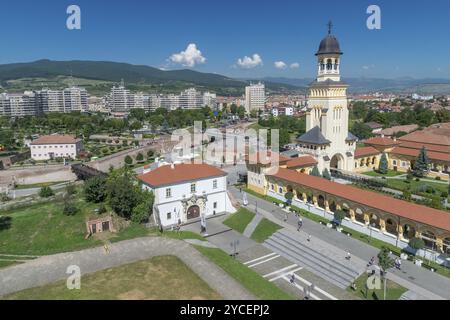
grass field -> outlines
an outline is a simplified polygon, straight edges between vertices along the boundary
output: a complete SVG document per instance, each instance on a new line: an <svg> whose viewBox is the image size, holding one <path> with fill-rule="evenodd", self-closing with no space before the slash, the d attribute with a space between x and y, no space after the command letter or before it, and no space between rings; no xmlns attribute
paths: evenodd
<svg viewBox="0 0 450 320"><path fill-rule="evenodd" d="M282 227L275 223L265 218L260 221L260 222L255 229L251 236L251 239L255 240L257 242L262 243L278 230L282 228Z"/></svg>
<svg viewBox="0 0 450 320"><path fill-rule="evenodd" d="M243 233L248 224L251 222L255 215L254 213L244 208L240 208L237 212L231 215L226 219L223 223L229 227L241 233Z"/></svg>
<svg viewBox="0 0 450 320"><path fill-rule="evenodd" d="M384 285L382 280L381 283L381 289L367 290L367 297L366 294L366 290L365 288L368 276L368 274L364 272L355 282L357 289L355 292L351 287L347 288L347 291L352 293L360 298L370 300L384 300ZM401 295L407 291L407 289L390 280L387 280L386 285L386 300L398 300L401 296Z"/></svg>
<svg viewBox="0 0 450 320"><path fill-rule="evenodd" d="M69 251L74 251L100 245L103 243L95 237L85 239L86 233L86 217L93 214L94 210L100 205L90 204L78 198L77 205L80 210L75 216L67 216L63 214L63 204L59 201L55 200L42 204L35 205L10 211L3 211L0 220L0 254L33 255L46 255ZM147 235L148 231L143 225L132 224L115 234L111 234L111 241L117 241Z"/></svg>
<svg viewBox="0 0 450 320"><path fill-rule="evenodd" d="M56 185L56 184L60 184L65 182L67 181L61 181L59 182L54 182L42 183L32 184L16 185L15 189L17 190L24 189L35 188L39 188Z"/></svg>
<svg viewBox="0 0 450 320"><path fill-rule="evenodd" d="M371 171L362 173L364 175L375 177L393 177L405 174L405 173L400 172L392 170L388 170L387 174L382 174L375 171Z"/></svg>
<svg viewBox="0 0 450 320"><path fill-rule="evenodd" d="M400 190L402 191L407 189L410 188L410 190L414 192L418 187L422 185L426 185L431 187L442 192L449 191L448 187L449 188L448 184L438 183L432 181L426 180L422 180L420 181L410 180L409 183L404 181L406 181L406 179L388 179L387 182L387 186L394 189Z"/></svg>
<svg viewBox="0 0 450 320"><path fill-rule="evenodd" d="M257 273L231 257L222 250L214 248L208 248L197 246L193 246L199 251L235 279L250 292L257 297L264 300L291 300L295 299L272 283L265 279Z"/></svg>
<svg viewBox="0 0 450 320"><path fill-rule="evenodd" d="M66 281L60 281L46 286L29 289L9 295L3 298L10 300L132 300L212 300L221 299L220 295L213 290L196 274L179 259L173 256L161 256L100 271L82 276L80 290L67 290Z"/></svg>

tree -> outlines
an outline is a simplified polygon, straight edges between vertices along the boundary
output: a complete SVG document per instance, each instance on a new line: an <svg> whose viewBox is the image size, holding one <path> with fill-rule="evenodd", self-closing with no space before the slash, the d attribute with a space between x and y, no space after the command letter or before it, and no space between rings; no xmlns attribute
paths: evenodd
<svg viewBox="0 0 450 320"><path fill-rule="evenodd" d="M77 192L75 185L71 184L69 184L68 186L67 184L66 190L66 194L71 196L72 195L76 194Z"/></svg>
<svg viewBox="0 0 450 320"><path fill-rule="evenodd" d="M45 198L47 198L53 196L54 194L53 190L48 186L45 186L41 188L39 193L40 197Z"/></svg>
<svg viewBox="0 0 450 320"><path fill-rule="evenodd" d="M363 123L359 122L355 122L352 127L351 131L354 135L360 139L366 139L372 137L372 129Z"/></svg>
<svg viewBox="0 0 450 320"><path fill-rule="evenodd" d="M317 166L318 165L314 166L315 167L311 170L310 175L318 177L321 177L320 171L319 170Z"/></svg>
<svg viewBox="0 0 450 320"><path fill-rule="evenodd" d="M284 196L286 200L286 204L289 206L291 205L292 201L292 200L294 196L292 191L287 191L289 192L286 192L285 196Z"/></svg>
<svg viewBox="0 0 450 320"><path fill-rule="evenodd" d="M390 257L390 250L386 247L382 247L381 251L378 253L378 257L379 265L382 271L382 275L384 282L384 300L386 297L386 274L388 269L392 268L394 264L394 260Z"/></svg>
<svg viewBox="0 0 450 320"><path fill-rule="evenodd" d="M135 182L132 172L128 170L124 171L123 170L112 173L108 179L107 184L108 201L111 208L120 216L129 219L131 216L133 209L142 202L142 192L138 185Z"/></svg>
<svg viewBox="0 0 450 320"><path fill-rule="evenodd" d="M238 115L241 120L245 117L246 111L245 107L241 106L239 107L238 107L237 111Z"/></svg>
<svg viewBox="0 0 450 320"><path fill-rule="evenodd" d="M380 159L379 167L378 168L378 172L382 174L387 174L388 172L388 164L387 157L385 153L383 153Z"/></svg>
<svg viewBox="0 0 450 320"><path fill-rule="evenodd" d="M340 225L346 216L346 213L345 212L341 210L337 210L334 214L334 220Z"/></svg>
<svg viewBox="0 0 450 320"><path fill-rule="evenodd" d="M154 200L154 194L151 192L143 192L143 201L133 209L131 216L131 219L133 222L140 223L146 222L152 213L153 206Z"/></svg>
<svg viewBox="0 0 450 320"><path fill-rule="evenodd" d="M417 251L423 249L425 247L425 243L424 243L423 239L414 237L410 239L408 245L409 243L409 247Z"/></svg>
<svg viewBox="0 0 450 320"><path fill-rule="evenodd" d="M238 111L238 108L236 104L232 104L230 108L230 112L234 115L236 115Z"/></svg>
<svg viewBox="0 0 450 320"><path fill-rule="evenodd" d="M322 176L324 178L328 180L331 180L331 176L330 173L326 167L323 171Z"/></svg>
<svg viewBox="0 0 450 320"><path fill-rule="evenodd" d="M142 162L144 159L144 158L143 154L139 152L136 157L136 161L138 162Z"/></svg>
<svg viewBox="0 0 450 320"><path fill-rule="evenodd" d="M149 159L153 157L154 155L154 151L152 150L148 150L147 153L147 159Z"/></svg>
<svg viewBox="0 0 450 320"><path fill-rule="evenodd" d="M76 214L79 210L75 203L74 202L69 195L66 195L64 198L64 202L63 213L68 216L72 216Z"/></svg>
<svg viewBox="0 0 450 320"><path fill-rule="evenodd" d="M102 177L93 177L86 181L84 185L84 196L86 201L95 203L99 203L104 202L107 196L106 179Z"/></svg>
<svg viewBox="0 0 450 320"><path fill-rule="evenodd" d="M132 160L131 156L127 155L124 160L126 165L130 166L131 165L133 164L133 158Z"/></svg>
<svg viewBox="0 0 450 320"><path fill-rule="evenodd" d="M416 177L423 177L428 170L429 164L428 156L427 155L427 151L425 147L422 147L422 148L416 160L413 165L412 172Z"/></svg>

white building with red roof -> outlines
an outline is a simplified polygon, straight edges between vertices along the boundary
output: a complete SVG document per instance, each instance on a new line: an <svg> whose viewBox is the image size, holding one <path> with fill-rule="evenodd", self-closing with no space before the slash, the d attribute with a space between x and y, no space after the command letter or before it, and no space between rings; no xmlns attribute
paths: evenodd
<svg viewBox="0 0 450 320"><path fill-rule="evenodd" d="M138 177L142 184L143 189L153 192L155 196L153 215L156 223L163 227L168 227L193 221L224 213L234 213L236 210L233 206L227 192L227 173L213 166L205 164L184 163L163 165Z"/></svg>
<svg viewBox="0 0 450 320"><path fill-rule="evenodd" d="M30 143L31 158L34 160L39 161L49 160L59 158L71 159L75 159L83 149L82 140L77 138L72 135L46 135L42 136Z"/></svg>

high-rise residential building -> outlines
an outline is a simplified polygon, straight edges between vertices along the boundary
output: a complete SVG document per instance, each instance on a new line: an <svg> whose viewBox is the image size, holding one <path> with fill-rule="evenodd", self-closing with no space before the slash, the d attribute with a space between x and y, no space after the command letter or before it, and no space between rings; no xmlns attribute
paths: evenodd
<svg viewBox="0 0 450 320"><path fill-rule="evenodd" d="M109 95L107 98L107 107L113 112L128 112L130 108L134 107L134 95L130 93L130 90L126 89L123 84L119 86L113 86Z"/></svg>
<svg viewBox="0 0 450 320"><path fill-rule="evenodd" d="M64 108L63 97L63 92L58 90L43 89L43 90L37 92L37 102L39 110L46 113L49 112L65 112Z"/></svg>
<svg viewBox="0 0 450 320"><path fill-rule="evenodd" d="M64 89L62 94L63 98L63 106L64 112L79 111L84 111L88 109L88 95L86 89L73 86L72 87Z"/></svg>
<svg viewBox="0 0 450 320"><path fill-rule="evenodd" d="M40 113L36 99L36 94L33 92L27 91L23 93L4 93L0 95L0 115L7 117L21 117L25 116L36 115Z"/></svg>
<svg viewBox="0 0 450 320"><path fill-rule="evenodd" d="M179 98L180 108L185 109L195 109L203 107L203 97L201 93L199 92L194 88L190 88L190 89L185 90L181 93Z"/></svg>
<svg viewBox="0 0 450 320"><path fill-rule="evenodd" d="M203 106L207 106L213 109L217 109L217 98L215 93L205 92L203 94Z"/></svg>
<svg viewBox="0 0 450 320"><path fill-rule="evenodd" d="M160 107L165 108L168 110L175 110L179 108L180 108L180 96L172 94L167 94L169 95L164 95L160 96Z"/></svg>
<svg viewBox="0 0 450 320"><path fill-rule="evenodd" d="M257 83L259 84L250 84L252 85L246 87L245 90L245 104L246 112L249 113L253 110L260 110L264 109L265 103L265 85L261 83Z"/></svg>

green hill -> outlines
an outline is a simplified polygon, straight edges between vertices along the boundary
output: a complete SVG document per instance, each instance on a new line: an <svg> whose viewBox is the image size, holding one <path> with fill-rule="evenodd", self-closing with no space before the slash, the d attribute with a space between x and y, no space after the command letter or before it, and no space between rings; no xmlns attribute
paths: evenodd
<svg viewBox="0 0 450 320"><path fill-rule="evenodd" d="M194 86L203 89L211 90L221 94L242 94L247 81L232 79L219 74L203 73L186 69L165 71L150 66L102 61L62 61L40 60L35 62L0 65L0 84L6 90L37 89L43 86L53 87L61 82L61 86L66 85L67 77L73 76L75 83L80 85L88 80L93 80L86 88L96 93L103 93L109 89L113 83L118 83L123 79L128 87L133 90L153 91L171 91L176 92L185 88ZM291 85L268 82L267 86L269 91L294 91L300 89Z"/></svg>

